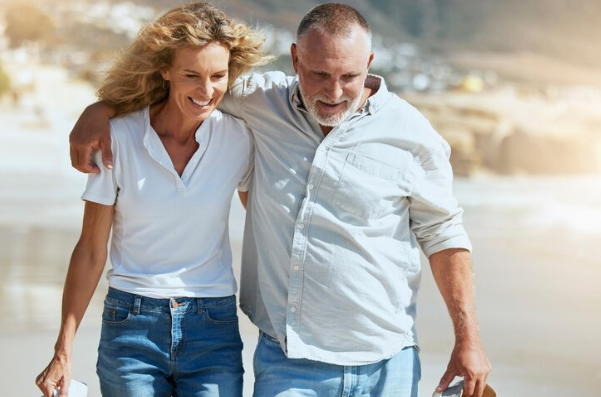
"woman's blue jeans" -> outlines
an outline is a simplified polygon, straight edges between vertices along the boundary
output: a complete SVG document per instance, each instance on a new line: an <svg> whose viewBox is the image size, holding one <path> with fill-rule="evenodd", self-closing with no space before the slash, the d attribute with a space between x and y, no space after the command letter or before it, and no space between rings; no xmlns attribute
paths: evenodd
<svg viewBox="0 0 601 397"><path fill-rule="evenodd" d="M241 350L242 344L239 331L235 297L154 299L136 295L110 288L106 298L102 321L101 339L98 351L97 373L99 377L102 395L106 397L190 397L241 397L243 373Z"/></svg>

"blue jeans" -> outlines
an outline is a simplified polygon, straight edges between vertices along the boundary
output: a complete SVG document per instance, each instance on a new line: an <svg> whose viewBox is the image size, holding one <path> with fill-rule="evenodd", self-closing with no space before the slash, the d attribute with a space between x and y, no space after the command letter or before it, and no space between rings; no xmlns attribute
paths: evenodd
<svg viewBox="0 0 601 397"><path fill-rule="evenodd" d="M239 332L235 297L154 299L135 295L110 288L106 298L102 319L101 339L98 350L97 373L99 377L102 396L110 397L181 397L241 397L243 372L241 351L242 343Z"/></svg>
<svg viewBox="0 0 601 397"><path fill-rule="evenodd" d="M408 347L389 359L373 364L354 366L341 366L303 359L288 359L282 350L279 343L266 334L261 333L255 353L254 364L255 376L254 397L418 397L418 384L421 374L419 356L415 347Z"/></svg>

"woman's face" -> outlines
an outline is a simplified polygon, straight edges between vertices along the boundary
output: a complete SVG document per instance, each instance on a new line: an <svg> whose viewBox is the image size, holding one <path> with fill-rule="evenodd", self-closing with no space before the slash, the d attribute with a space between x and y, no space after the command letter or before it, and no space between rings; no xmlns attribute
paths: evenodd
<svg viewBox="0 0 601 397"><path fill-rule="evenodd" d="M206 120L221 101L228 87L228 75L229 51L227 47L218 43L211 43L203 47L197 48L184 48L176 49L171 67L161 73L164 79L170 81L169 101L176 105L184 116L199 121Z"/></svg>

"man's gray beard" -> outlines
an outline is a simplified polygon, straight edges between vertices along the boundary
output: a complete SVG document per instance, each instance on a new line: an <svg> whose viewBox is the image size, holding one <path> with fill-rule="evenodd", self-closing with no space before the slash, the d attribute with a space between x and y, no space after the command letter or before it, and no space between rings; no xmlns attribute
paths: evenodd
<svg viewBox="0 0 601 397"><path fill-rule="evenodd" d="M347 100L348 106L343 112L330 115L325 117L319 114L317 109L316 102L321 99L323 102L328 103L328 99L320 95L310 96L305 95L301 85L299 84L300 92L306 109L318 122L321 126L332 127L336 127L353 116L356 112L363 94L363 88L354 100L350 101ZM348 98L347 96L342 98Z"/></svg>

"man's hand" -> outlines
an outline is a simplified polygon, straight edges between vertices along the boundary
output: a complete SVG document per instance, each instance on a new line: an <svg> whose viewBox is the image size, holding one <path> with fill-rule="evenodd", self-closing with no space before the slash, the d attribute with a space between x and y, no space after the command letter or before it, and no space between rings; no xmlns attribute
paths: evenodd
<svg viewBox="0 0 601 397"><path fill-rule="evenodd" d="M114 108L102 102L98 102L87 107L77 121L69 137L71 162L73 167L84 173L100 173L99 167L92 162L92 154L93 150L101 150L103 162L106 168L112 169L113 161L111 146L109 119L114 116L115 112Z"/></svg>
<svg viewBox="0 0 601 397"><path fill-rule="evenodd" d="M492 368L485 351L480 341L470 343L464 342L456 343L454 348L446 371L442 377L438 386L435 392L441 392L447 388L456 376L464 377L464 395L467 396L481 397L486 386L486 379Z"/></svg>

